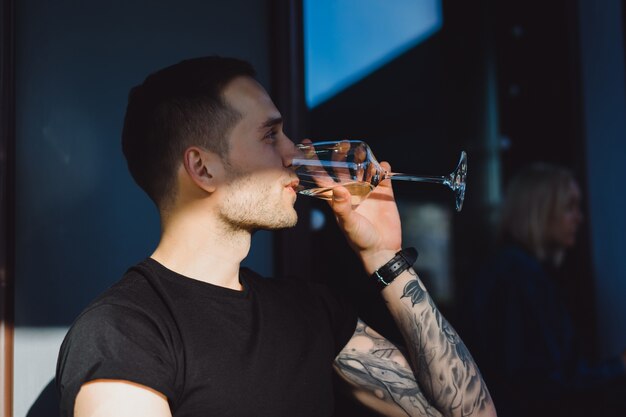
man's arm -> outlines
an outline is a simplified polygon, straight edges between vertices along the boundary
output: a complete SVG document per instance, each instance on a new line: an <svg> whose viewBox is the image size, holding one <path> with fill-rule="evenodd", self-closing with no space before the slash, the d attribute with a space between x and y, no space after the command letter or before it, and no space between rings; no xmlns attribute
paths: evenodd
<svg viewBox="0 0 626 417"><path fill-rule="evenodd" d="M367 406L387 416L495 416L496 412L487 388L473 359L458 335L438 310L414 271L411 269L398 277L382 294L406 341L406 349L400 349L360 321L352 338L335 360L335 368L339 374L351 387L356 398Z"/></svg>
<svg viewBox="0 0 626 417"><path fill-rule="evenodd" d="M380 385L392 374L394 378L407 376L396 387L407 388L402 394L393 395L388 391L387 403L392 402L405 413L392 415L426 416L433 415L428 403L445 416L496 416L495 408L477 367L458 335L437 309L415 272L410 268L395 279L382 293L389 309L404 337L413 378L418 383L414 388L408 381L411 377L406 373L397 372L398 361L390 360L380 363L379 348L363 354L367 349L357 349L360 362L345 360L346 356L340 356L336 362L341 367L342 361L372 375L380 375L377 380ZM401 224L391 185L391 181L387 179L381 183L356 210L352 208L349 191L342 187L334 187L331 205L339 225L351 246L360 258L367 273L370 274L390 260L401 247ZM363 392L370 391L380 397L380 392L358 382L358 378L351 378L352 383L360 385ZM343 365L340 371L345 378L349 366ZM384 162L380 164L386 171L391 172L390 165ZM411 400L405 399L409 392L415 393Z"/></svg>
<svg viewBox="0 0 626 417"><path fill-rule="evenodd" d="M355 398L368 407L386 416L417 416L438 417L442 414L431 405L422 392L416 381L415 377L403 351L360 320L359 321L354 335L335 360L335 369L339 375L347 384Z"/></svg>
<svg viewBox="0 0 626 417"><path fill-rule="evenodd" d="M382 294L406 341L407 351L417 382L430 402L445 416L495 416L495 409L489 393L477 366L460 337L438 310L422 283L411 268L396 279Z"/></svg>
<svg viewBox="0 0 626 417"><path fill-rule="evenodd" d="M171 417L169 405L165 396L159 392L145 386L127 381L119 380L108 380L100 379L83 384L77 396L74 411L74 417L108 417L112 416L121 417Z"/></svg>

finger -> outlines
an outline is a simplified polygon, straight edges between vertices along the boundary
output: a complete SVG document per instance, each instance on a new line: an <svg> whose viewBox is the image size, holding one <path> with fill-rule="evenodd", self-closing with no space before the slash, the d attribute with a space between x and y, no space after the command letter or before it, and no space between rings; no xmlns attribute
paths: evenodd
<svg viewBox="0 0 626 417"><path fill-rule="evenodd" d="M348 190L344 187L338 186L333 188L332 195L331 206L339 222L343 223L352 211L352 204L351 199L352 197Z"/></svg>
<svg viewBox="0 0 626 417"><path fill-rule="evenodd" d="M366 200L361 204L371 204L377 201L395 201L391 178L387 178L379 183L372 191ZM379 164L384 171L382 175L384 176L384 172L391 172L391 167L389 163L384 161Z"/></svg>
<svg viewBox="0 0 626 417"><path fill-rule="evenodd" d="M388 173L392 172L390 164L386 161L384 161L380 163L380 165L386 173ZM379 183L379 185L381 185L385 187L391 187L392 183L391 179L387 178Z"/></svg>

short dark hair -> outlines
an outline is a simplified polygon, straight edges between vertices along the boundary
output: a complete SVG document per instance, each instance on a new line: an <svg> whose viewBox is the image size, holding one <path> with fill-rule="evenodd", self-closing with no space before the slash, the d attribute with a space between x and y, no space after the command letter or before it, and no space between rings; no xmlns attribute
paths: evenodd
<svg viewBox="0 0 626 417"><path fill-rule="evenodd" d="M185 60L151 74L139 85L132 88L129 95L122 135L122 148L132 177L160 209L169 203L174 196L176 171L188 146L200 146L226 157L229 147L227 134L240 117L239 113L228 105L222 95L223 90L230 81L239 76L255 77L256 73L250 63L234 58L211 56Z"/></svg>

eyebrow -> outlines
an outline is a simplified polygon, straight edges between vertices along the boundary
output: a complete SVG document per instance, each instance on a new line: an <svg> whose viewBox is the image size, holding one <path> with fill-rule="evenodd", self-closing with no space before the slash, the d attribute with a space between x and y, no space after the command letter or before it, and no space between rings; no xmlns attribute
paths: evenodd
<svg viewBox="0 0 626 417"><path fill-rule="evenodd" d="M275 117L273 118L269 118L260 126L260 130L261 130L278 125L283 123L283 118L281 117Z"/></svg>

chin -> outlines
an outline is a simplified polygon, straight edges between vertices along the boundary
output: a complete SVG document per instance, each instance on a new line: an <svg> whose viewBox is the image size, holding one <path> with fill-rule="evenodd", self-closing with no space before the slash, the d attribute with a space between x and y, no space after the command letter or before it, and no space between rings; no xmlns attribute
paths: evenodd
<svg viewBox="0 0 626 417"><path fill-rule="evenodd" d="M298 220L298 216L296 211L292 209L294 211L288 215L284 217L284 226L281 228L291 228L296 226Z"/></svg>
<svg viewBox="0 0 626 417"><path fill-rule="evenodd" d="M260 227L263 229L270 230L276 230L294 227L297 224L298 218L296 211L292 208L292 211L284 213L281 217L275 218L268 222L264 225Z"/></svg>

